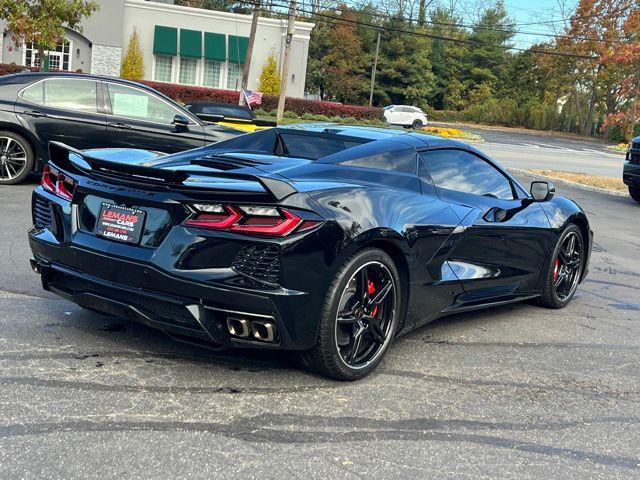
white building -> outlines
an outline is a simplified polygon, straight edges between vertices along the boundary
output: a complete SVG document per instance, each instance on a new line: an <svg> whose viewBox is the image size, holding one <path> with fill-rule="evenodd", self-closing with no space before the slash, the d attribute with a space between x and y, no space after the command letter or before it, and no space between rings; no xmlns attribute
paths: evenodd
<svg viewBox="0 0 640 480"><path fill-rule="evenodd" d="M239 89L252 16L174 5L172 0L157 1L133 0L99 0L100 9L91 17L84 20L82 32L67 31L66 42L50 53L50 68L112 76L118 76L127 45L134 28L138 33L144 58L145 79L159 81L228 89ZM269 56L274 56L281 68L286 35L286 20L259 18L250 71L248 89L257 89L259 76ZM312 23L296 22L292 45L291 61L287 91L290 96L303 97L304 93L310 34L313 27ZM0 27L4 32L0 62L32 66L38 65L37 52L29 45L14 45L4 21L0 20Z"/></svg>

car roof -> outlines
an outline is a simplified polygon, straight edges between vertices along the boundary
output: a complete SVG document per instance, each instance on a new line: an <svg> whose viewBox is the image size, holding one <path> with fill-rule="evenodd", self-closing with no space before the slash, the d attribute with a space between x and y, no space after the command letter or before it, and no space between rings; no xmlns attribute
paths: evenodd
<svg viewBox="0 0 640 480"><path fill-rule="evenodd" d="M133 86L140 88L157 91L148 85L130 80L114 77L95 75L82 73L68 72L21 72L4 76L3 79L7 79L10 78L14 80L19 79L24 80L23 84L43 78L82 78L105 81Z"/></svg>
<svg viewBox="0 0 640 480"><path fill-rule="evenodd" d="M383 128L379 127L346 125L334 123L323 123L314 123L296 124L277 127L280 132L285 133L288 131L295 132L304 132L323 133L335 135L342 135L347 137L356 138L367 141L389 140L414 147L421 150L437 148L458 148L469 149L466 143L455 140L402 129Z"/></svg>

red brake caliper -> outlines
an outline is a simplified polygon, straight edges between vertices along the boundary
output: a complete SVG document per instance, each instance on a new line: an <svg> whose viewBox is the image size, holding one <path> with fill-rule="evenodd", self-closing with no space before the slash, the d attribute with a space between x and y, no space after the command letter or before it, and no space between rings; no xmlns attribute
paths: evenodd
<svg viewBox="0 0 640 480"><path fill-rule="evenodd" d="M368 295L372 295L375 291L375 287L374 283L370 280L368 280L368 284L367 291ZM376 316L378 310L378 306L376 305L373 310L371 316L374 317Z"/></svg>
<svg viewBox="0 0 640 480"><path fill-rule="evenodd" d="M554 281L557 280L559 272L559 260L560 259L556 258L555 263L553 275Z"/></svg>

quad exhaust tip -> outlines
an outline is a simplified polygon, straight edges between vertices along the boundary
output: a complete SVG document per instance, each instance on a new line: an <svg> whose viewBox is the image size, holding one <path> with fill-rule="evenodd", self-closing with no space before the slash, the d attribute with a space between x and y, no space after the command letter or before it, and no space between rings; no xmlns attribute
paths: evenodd
<svg viewBox="0 0 640 480"><path fill-rule="evenodd" d="M248 320L244 319L231 317L227 317L227 328L230 334L237 337L244 338L248 338L250 331L250 326Z"/></svg>
<svg viewBox="0 0 640 480"><path fill-rule="evenodd" d="M273 323L266 321L253 321L252 324L252 333L255 339L262 341L269 342L273 342L274 340L275 327L274 327Z"/></svg>
<svg viewBox="0 0 640 480"><path fill-rule="evenodd" d="M251 337L257 341L266 342L274 342L276 335L276 328L273 322L258 320L250 321L243 318L231 317L227 317L226 322L228 331L230 335L237 338L248 339Z"/></svg>

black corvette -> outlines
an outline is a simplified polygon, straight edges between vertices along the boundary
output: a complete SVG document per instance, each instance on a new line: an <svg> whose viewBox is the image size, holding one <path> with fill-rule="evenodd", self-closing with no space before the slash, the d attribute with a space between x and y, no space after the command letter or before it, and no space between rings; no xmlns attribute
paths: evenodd
<svg viewBox="0 0 640 480"><path fill-rule="evenodd" d="M505 171L468 144L415 133L324 124L268 129L190 151L159 158L140 151L77 151L60 144L50 144L51 160L33 197L33 227L29 233L33 265L45 288L84 307L150 324L177 338L220 348L251 347L297 350L309 368L337 379L358 379L372 371L381 360L394 337L444 315L529 299L551 308L565 307L587 273L592 235L585 213L572 201L554 195L552 184L534 182L529 193Z"/></svg>

